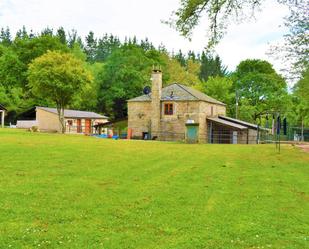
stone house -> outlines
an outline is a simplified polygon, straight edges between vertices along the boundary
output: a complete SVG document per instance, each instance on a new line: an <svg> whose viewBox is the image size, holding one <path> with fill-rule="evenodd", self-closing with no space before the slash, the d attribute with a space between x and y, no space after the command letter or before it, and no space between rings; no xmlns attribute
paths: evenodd
<svg viewBox="0 0 309 249"><path fill-rule="evenodd" d="M128 130L132 138L141 139L153 139L173 141L182 141L190 139L195 142L224 143L257 143L258 128L256 125L226 117L226 105L223 103L195 89L178 83L174 83L162 88L162 72L159 70L153 70L152 75L152 89L150 94L145 94L141 96L128 100Z"/></svg>
<svg viewBox="0 0 309 249"><path fill-rule="evenodd" d="M56 108L42 107L36 107L27 111L23 116L23 120L17 121L17 128L28 128L34 125L37 126L40 131L55 132L61 132L61 125L59 121L57 110ZM108 117L92 112L76 110L69 110L65 109L64 113L66 128L66 133L77 133L92 134L94 131L94 126L98 124L108 122Z"/></svg>

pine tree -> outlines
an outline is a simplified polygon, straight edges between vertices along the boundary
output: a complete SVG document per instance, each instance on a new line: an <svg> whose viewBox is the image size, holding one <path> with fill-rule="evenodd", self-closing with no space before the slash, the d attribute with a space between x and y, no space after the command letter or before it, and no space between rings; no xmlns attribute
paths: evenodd
<svg viewBox="0 0 309 249"><path fill-rule="evenodd" d="M8 26L6 29L2 28L0 34L0 43L3 45L8 46L12 43L11 38L10 30Z"/></svg>
<svg viewBox="0 0 309 249"><path fill-rule="evenodd" d="M87 61L91 62L91 63L95 62L95 58L97 46L97 40L94 36L94 34L91 30L88 35L86 37L86 41L85 52L87 56Z"/></svg>
<svg viewBox="0 0 309 249"><path fill-rule="evenodd" d="M60 27L57 31L56 35L59 39L61 43L66 44L67 44L66 35L65 31L63 27Z"/></svg>

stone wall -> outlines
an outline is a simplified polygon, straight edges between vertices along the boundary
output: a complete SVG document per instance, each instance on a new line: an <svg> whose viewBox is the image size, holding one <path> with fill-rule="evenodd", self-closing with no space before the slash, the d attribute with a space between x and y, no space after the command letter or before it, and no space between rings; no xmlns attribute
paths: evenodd
<svg viewBox="0 0 309 249"><path fill-rule="evenodd" d="M151 125L154 119L156 121L152 116L152 102L148 101L141 102L137 101L135 102L128 102L128 128L132 128L132 134L133 138L142 138L143 132L151 132L152 136L156 136L160 140L184 140L186 131L185 123L189 120L194 120L195 123L199 123L199 142L207 142L207 128L206 117L209 116L225 115L225 106L221 106L201 101L161 101L159 121L160 121L159 126ZM168 103L173 103L173 115L164 115L164 104ZM159 129L154 130L157 126Z"/></svg>
<svg viewBox="0 0 309 249"><path fill-rule="evenodd" d="M151 101L137 102L139 101L135 102L128 102L128 128L132 128L132 134L133 138L142 138L143 131L144 132L149 132L151 129Z"/></svg>

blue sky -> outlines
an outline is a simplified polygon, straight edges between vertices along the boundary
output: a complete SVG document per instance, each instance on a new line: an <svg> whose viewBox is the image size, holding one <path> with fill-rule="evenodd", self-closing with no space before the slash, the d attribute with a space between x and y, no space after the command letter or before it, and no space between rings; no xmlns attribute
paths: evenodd
<svg viewBox="0 0 309 249"><path fill-rule="evenodd" d="M161 43L165 44L169 51L187 50L201 51L205 45L207 40L205 28L202 21L200 26L195 30L192 41L190 42L179 35L176 31L161 23L161 20L167 20L173 10L177 9L180 0L157 0L155 1L145 0L45 0L0 0L0 26L4 27L9 26L13 33L24 25L28 28L38 32L47 26L55 29L61 25L67 30L76 29L83 38L91 29L97 36L106 33L112 33L119 36L122 40L126 36L132 36L136 35L139 39L147 37L157 46ZM263 11L256 14L256 21L247 22L239 25L232 24L227 31L227 34L219 45L216 50L230 70L233 70L240 61L247 58L255 58L266 59L273 63L278 72L282 66L281 61L270 58L265 54L271 45L282 41L282 35L287 31L282 27L283 17L289 12L281 5L277 4L276 0L267 0L262 7Z"/></svg>

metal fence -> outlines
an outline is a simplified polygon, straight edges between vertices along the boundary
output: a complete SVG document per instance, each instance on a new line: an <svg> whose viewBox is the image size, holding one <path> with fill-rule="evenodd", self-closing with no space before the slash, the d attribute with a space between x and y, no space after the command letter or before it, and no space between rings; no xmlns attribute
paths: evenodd
<svg viewBox="0 0 309 249"><path fill-rule="evenodd" d="M199 133L197 135L197 141L201 143L225 144L249 144L264 143L266 137L260 133L257 135L250 135L246 132L243 133L237 132L219 131L213 132L212 133L208 132L203 134ZM151 134L145 131L141 137L133 137L133 139L153 140L166 141L179 141L186 142L187 138L185 132L181 133L171 132L154 132Z"/></svg>

